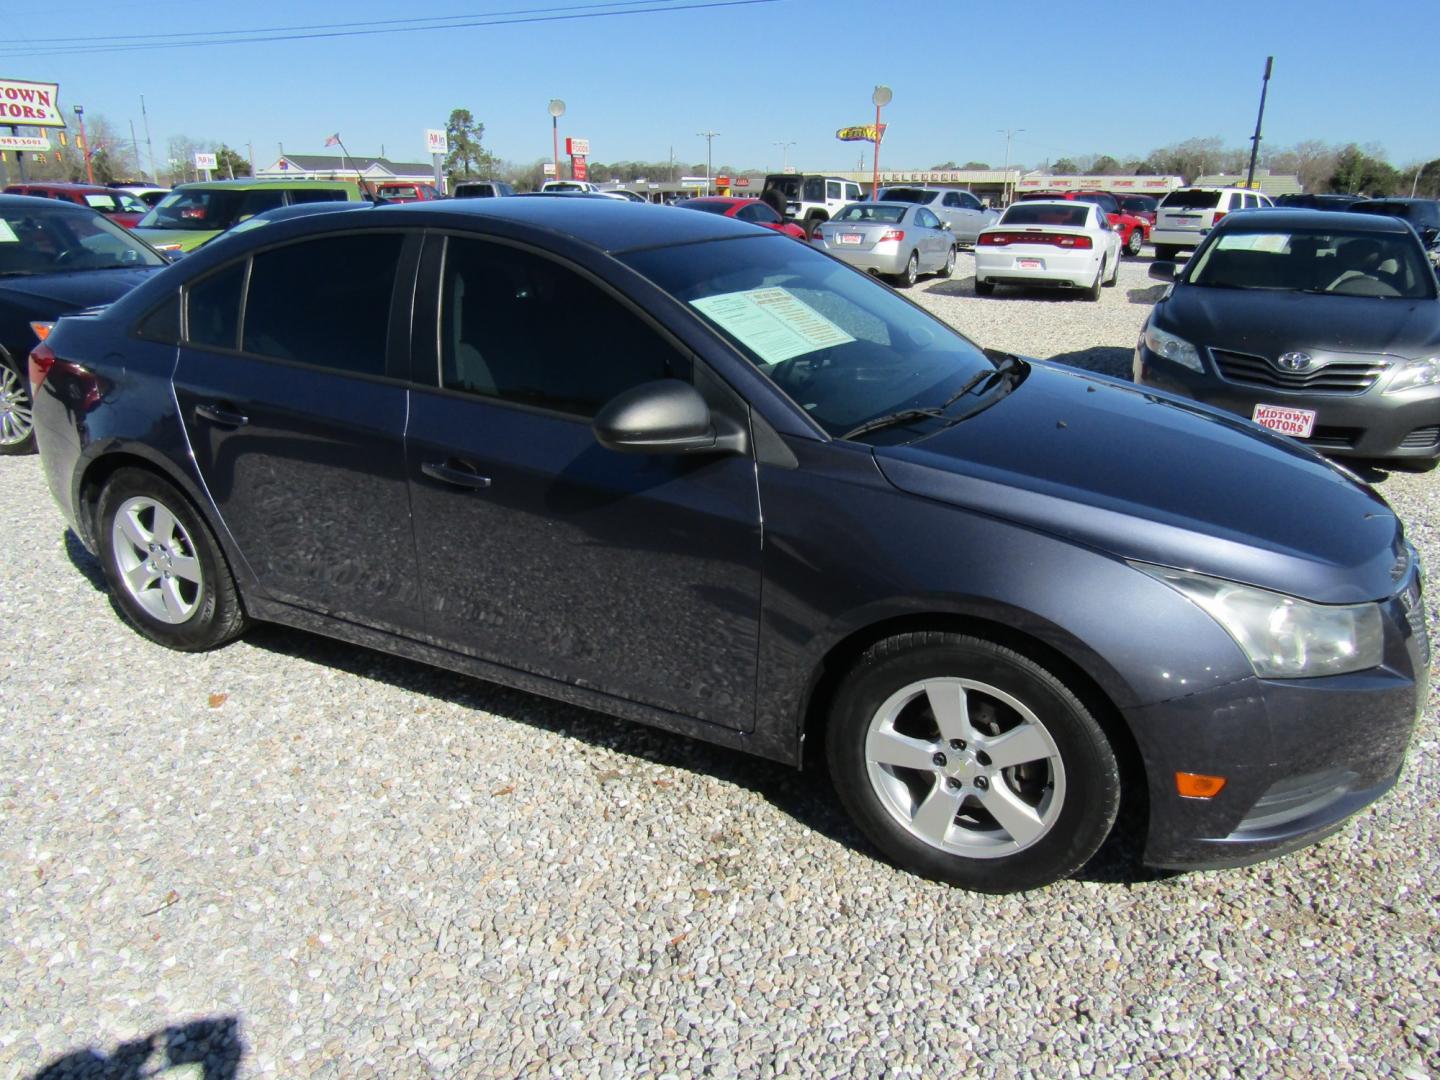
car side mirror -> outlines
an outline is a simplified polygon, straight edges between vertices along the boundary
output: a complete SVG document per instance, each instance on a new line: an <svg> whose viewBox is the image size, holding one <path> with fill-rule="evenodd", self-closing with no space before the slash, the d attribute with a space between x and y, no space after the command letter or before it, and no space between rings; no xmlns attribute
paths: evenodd
<svg viewBox="0 0 1440 1080"><path fill-rule="evenodd" d="M950 222L946 221L942 221L940 226L942 230L949 231L953 231L953 228Z"/></svg>
<svg viewBox="0 0 1440 1080"><path fill-rule="evenodd" d="M1440 230L1433 226L1426 226L1421 229L1420 234L1422 241L1427 247L1435 245L1440 238Z"/></svg>
<svg viewBox="0 0 1440 1080"><path fill-rule="evenodd" d="M1149 270L1149 277L1162 281L1173 282L1177 279L1177 268L1176 263L1169 261L1156 261L1151 264Z"/></svg>
<svg viewBox="0 0 1440 1080"><path fill-rule="evenodd" d="M663 379L645 383L623 392L604 405L591 423L595 436L602 446L617 452L659 454L710 453L744 453L748 447L744 427L727 418L715 415L698 391L689 383L674 379Z"/></svg>

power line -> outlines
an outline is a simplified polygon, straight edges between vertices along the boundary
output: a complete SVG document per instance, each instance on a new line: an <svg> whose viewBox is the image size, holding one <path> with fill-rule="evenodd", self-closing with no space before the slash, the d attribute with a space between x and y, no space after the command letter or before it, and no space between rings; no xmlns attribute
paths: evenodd
<svg viewBox="0 0 1440 1080"><path fill-rule="evenodd" d="M256 31L225 32L258 34L263 36L218 38L200 37L163 42L149 42L126 45L95 45L78 48L68 45L64 48L36 49L29 43L0 48L0 56L15 55L35 56L144 51L158 49L337 38L413 32L582 20L614 16L680 12L775 3L781 0L693 0L680 6L658 6L618 8L611 4L608 10L580 11L570 8L567 14L524 14L511 18L504 14L483 16L463 22L449 22L442 25L418 25L384 26L373 23L362 29L343 29L304 33ZM673 4L675 0L615 0L615 3L658 4ZM524 9L530 12L555 11L555 8Z"/></svg>

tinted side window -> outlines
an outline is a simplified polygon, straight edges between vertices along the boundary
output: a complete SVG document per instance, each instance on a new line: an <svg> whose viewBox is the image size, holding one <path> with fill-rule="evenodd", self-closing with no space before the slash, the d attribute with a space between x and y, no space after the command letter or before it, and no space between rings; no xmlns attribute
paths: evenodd
<svg viewBox="0 0 1440 1080"><path fill-rule="evenodd" d="M938 229L940 226L940 222L936 215L929 210L924 208L919 208L916 213L916 222L922 227Z"/></svg>
<svg viewBox="0 0 1440 1080"><path fill-rule="evenodd" d="M813 178L804 180L802 197L804 201L824 201L825 186L823 180Z"/></svg>
<svg viewBox="0 0 1440 1080"><path fill-rule="evenodd" d="M136 325L134 333L143 339L170 344L177 344L181 338L180 321L180 300L178 290L166 301L148 314Z"/></svg>
<svg viewBox="0 0 1440 1080"><path fill-rule="evenodd" d="M239 207L236 220L248 216L252 216L278 207L284 204L284 192L277 190L246 191Z"/></svg>
<svg viewBox="0 0 1440 1080"><path fill-rule="evenodd" d="M843 188L841 182L827 182L826 198L832 200L839 200L843 198L842 193Z"/></svg>
<svg viewBox="0 0 1440 1080"><path fill-rule="evenodd" d="M237 348L240 300L248 263L243 260L194 284L187 290L185 338L192 344L229 349Z"/></svg>
<svg viewBox="0 0 1440 1080"><path fill-rule="evenodd" d="M335 201L345 201L346 195L345 191L330 189L321 189L317 190L293 190L288 193L291 204Z"/></svg>
<svg viewBox="0 0 1440 1080"><path fill-rule="evenodd" d="M448 243L442 289L441 336L441 378L443 387L589 417L618 393L645 382L668 377L690 379L689 362L639 318L587 280L562 265L527 252L474 240L452 238Z"/></svg>
<svg viewBox="0 0 1440 1080"><path fill-rule="evenodd" d="M947 192L943 199L943 205L947 207L958 208L962 206L962 202L958 193L954 192Z"/></svg>
<svg viewBox="0 0 1440 1080"><path fill-rule="evenodd" d="M968 193L959 193L959 197L962 201L962 206L967 209L980 211L983 208L978 198Z"/></svg>
<svg viewBox="0 0 1440 1080"><path fill-rule="evenodd" d="M759 223L777 223L782 219L769 207L758 202L754 204L742 207L734 216L745 221Z"/></svg>
<svg viewBox="0 0 1440 1080"><path fill-rule="evenodd" d="M391 293L404 237L398 234L359 233L304 241L254 255L246 306L243 342L245 352L321 366L356 374L384 375Z"/></svg>

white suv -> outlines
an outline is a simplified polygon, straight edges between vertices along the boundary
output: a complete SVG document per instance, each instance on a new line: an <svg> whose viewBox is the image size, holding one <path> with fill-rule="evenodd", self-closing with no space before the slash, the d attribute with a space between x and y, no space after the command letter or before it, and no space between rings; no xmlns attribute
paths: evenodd
<svg viewBox="0 0 1440 1080"><path fill-rule="evenodd" d="M1247 189L1188 187L1169 192L1159 204L1155 225L1150 235L1157 260L1173 260L1181 249L1194 250L1214 226L1227 213L1238 210L1274 206L1273 202L1265 195Z"/></svg>
<svg viewBox="0 0 1440 1080"><path fill-rule="evenodd" d="M849 203L861 201L864 197L859 183L839 177L816 174L771 174L766 177L763 190L778 188L786 200L788 219L800 223L808 234L813 234L818 225L828 220L840 209Z"/></svg>

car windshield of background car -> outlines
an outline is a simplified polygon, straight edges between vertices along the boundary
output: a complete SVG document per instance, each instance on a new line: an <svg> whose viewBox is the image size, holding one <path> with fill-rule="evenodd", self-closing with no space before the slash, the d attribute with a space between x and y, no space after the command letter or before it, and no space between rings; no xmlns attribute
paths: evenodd
<svg viewBox="0 0 1440 1080"><path fill-rule="evenodd" d="M1167 194L1160 204L1162 208L1181 209L1208 209L1216 207L1219 203L1220 193L1216 191L1190 190L1181 189Z"/></svg>
<svg viewBox="0 0 1440 1080"><path fill-rule="evenodd" d="M17 276L58 272L99 270L166 265L164 258L136 241L123 230L99 215L89 214L76 208L74 212L7 208L0 211L0 276Z"/></svg>
<svg viewBox="0 0 1440 1080"><path fill-rule="evenodd" d="M1413 237L1399 233L1308 231L1236 231L1221 233L1198 259L1186 278L1188 284L1206 287L1317 293L1378 298L1429 299L1436 297L1436 283Z"/></svg>
<svg viewBox="0 0 1440 1080"><path fill-rule="evenodd" d="M815 250L780 235L675 246L634 252L622 257L626 263L686 305L729 340L740 353L831 435L840 435L876 417L901 410L938 406L975 373L994 366L975 344L901 298L888 287Z"/></svg>
<svg viewBox="0 0 1440 1080"><path fill-rule="evenodd" d="M110 194L88 193L83 196L87 206L103 213L110 213L122 211L122 204L118 198Z"/></svg>
<svg viewBox="0 0 1440 1080"><path fill-rule="evenodd" d="M1020 203L1012 206L1006 210L999 224L1005 226L1039 225L1050 226L1084 227L1089 217L1088 205L1062 205L1031 203Z"/></svg>
<svg viewBox="0 0 1440 1080"><path fill-rule="evenodd" d="M881 201L888 201L918 204L929 204L940 193L910 188L894 188L882 192Z"/></svg>
<svg viewBox="0 0 1440 1080"><path fill-rule="evenodd" d="M229 227L238 215L243 197L242 191L202 190L174 191L145 215L138 224L138 228L196 231L217 231Z"/></svg>
<svg viewBox="0 0 1440 1080"><path fill-rule="evenodd" d="M858 204L845 207L834 216L834 221L843 223L862 222L900 223L907 209L904 205L889 206L870 204Z"/></svg>

